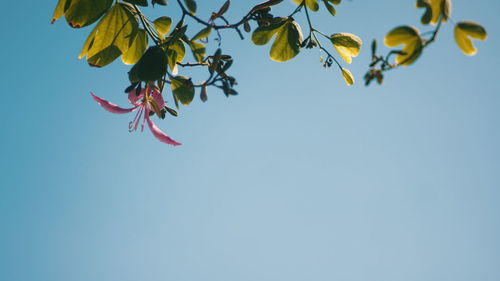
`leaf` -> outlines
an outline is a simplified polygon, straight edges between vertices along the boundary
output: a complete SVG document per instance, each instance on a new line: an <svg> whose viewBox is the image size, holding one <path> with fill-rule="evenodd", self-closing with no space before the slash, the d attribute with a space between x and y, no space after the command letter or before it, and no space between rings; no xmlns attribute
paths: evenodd
<svg viewBox="0 0 500 281"><path fill-rule="evenodd" d="M197 62L202 62L204 58L206 53L206 49L204 44L193 41L189 41L188 44L190 47L193 55Z"/></svg>
<svg viewBox="0 0 500 281"><path fill-rule="evenodd" d="M196 15L197 5L197 4L195 0L184 0L184 2L186 5L190 13L194 15L195 13Z"/></svg>
<svg viewBox="0 0 500 281"><path fill-rule="evenodd" d="M308 8L312 11L317 11L319 10L319 6L317 0L305 0L305 5ZM304 0L293 0L296 4L300 5Z"/></svg>
<svg viewBox="0 0 500 281"><path fill-rule="evenodd" d="M212 27L210 26L207 27L199 31L191 40L192 41L204 39L208 37L212 31Z"/></svg>
<svg viewBox="0 0 500 281"><path fill-rule="evenodd" d="M167 34L170 30L172 22L172 20L170 17L166 16L162 16L153 21L153 23L157 32L161 35L163 36Z"/></svg>
<svg viewBox="0 0 500 281"><path fill-rule="evenodd" d="M291 59L297 55L300 51L300 45L303 39L300 27L292 18L283 18L282 20L274 24L267 26L262 26L257 28L252 35L252 40L255 45L266 45L276 33L276 38L271 48L270 55L271 59L279 62L283 62Z"/></svg>
<svg viewBox="0 0 500 281"><path fill-rule="evenodd" d="M230 0L227 0L221 7L217 13L212 13L212 15L209 20L209 22L213 21L218 18L224 15L228 10L230 6Z"/></svg>
<svg viewBox="0 0 500 281"><path fill-rule="evenodd" d="M404 44L405 46L402 51L403 53L396 55L396 63L402 65L409 65L415 61L420 55L422 51L423 44L423 40L420 36L419 30L414 27L408 26L399 26L390 31L384 38L384 43L389 47L395 47Z"/></svg>
<svg viewBox="0 0 500 281"><path fill-rule="evenodd" d="M283 18L275 23L265 26L261 26L255 29L252 35L252 42L256 45L264 45L268 43L272 38L286 22L287 18Z"/></svg>
<svg viewBox="0 0 500 281"><path fill-rule="evenodd" d="M185 47L182 41L178 40L176 41L170 45L166 52L168 58L168 62L170 69L174 72L176 71L176 67L178 62L182 62L185 56Z"/></svg>
<svg viewBox="0 0 500 281"><path fill-rule="evenodd" d="M129 10L125 7L126 3L120 3L113 6L109 11L94 28L87 39L78 58L80 59L87 55L88 61L91 65L101 67L110 63L120 56L123 53L127 52L133 42L138 29L138 23L136 19Z"/></svg>
<svg viewBox="0 0 500 281"><path fill-rule="evenodd" d="M189 105L193 99L195 94L195 92L193 84L190 78L183 76L176 76L171 79L171 86L175 99L179 101L184 105Z"/></svg>
<svg viewBox="0 0 500 281"><path fill-rule="evenodd" d="M354 84L355 82L355 80L352 74L348 69L342 68L342 73L345 81L348 86L350 86Z"/></svg>
<svg viewBox="0 0 500 281"><path fill-rule="evenodd" d="M301 30L299 24L292 20L289 20L280 30L277 35L274 43L271 48L270 55L271 59L276 61L281 62L287 61L295 57L300 51L300 45L303 39Z"/></svg>
<svg viewBox="0 0 500 281"><path fill-rule="evenodd" d="M69 8L71 1L69 0L59 0L59 1L54 11L51 22L52 24L58 19L62 16L64 15L65 11Z"/></svg>
<svg viewBox="0 0 500 281"><path fill-rule="evenodd" d="M201 89L200 98L203 102L206 102L208 99L207 91L207 87L206 84L203 84Z"/></svg>
<svg viewBox="0 0 500 281"><path fill-rule="evenodd" d="M278 4L284 1L282 0L268 0L270 1L266 1L255 6L254 6L250 12L250 14L253 14L257 12L258 11L269 8L270 7Z"/></svg>
<svg viewBox="0 0 500 281"><path fill-rule="evenodd" d="M164 0L152 0L152 5L154 6L156 4L164 6L167 6L168 4L168 2Z"/></svg>
<svg viewBox="0 0 500 281"><path fill-rule="evenodd" d="M417 8L425 8L425 11L421 19L421 23L425 25L429 24L432 19L432 8L430 4L429 0L417 0L416 5Z"/></svg>
<svg viewBox="0 0 500 281"><path fill-rule="evenodd" d="M138 62L146 50L148 45L148 37L147 33L144 29L140 29L136 34L132 44L128 50L122 55L122 61L126 64L134 64Z"/></svg>
<svg viewBox="0 0 500 281"><path fill-rule="evenodd" d="M340 55L347 63L352 64L352 57L358 56L360 49L362 45L362 40L357 36L353 34L347 33L339 33L331 35L330 39L335 48Z"/></svg>
<svg viewBox="0 0 500 281"><path fill-rule="evenodd" d="M145 7L148 6L148 1L146 0L125 0L123 1L131 4L136 5L137 5Z"/></svg>
<svg viewBox="0 0 500 281"><path fill-rule="evenodd" d="M454 33L456 42L460 49L467 55L471 56L476 54L477 50L472 43L471 38L482 40L487 40L487 33L485 29L479 24L474 22L468 21L459 22L455 27Z"/></svg>
<svg viewBox="0 0 500 281"><path fill-rule="evenodd" d="M333 5L328 2L327 0L323 0L323 2L325 6L331 15L334 16L336 15L336 10Z"/></svg>
<svg viewBox="0 0 500 281"><path fill-rule="evenodd" d="M129 79L132 83L141 81L150 82L159 80L163 78L167 71L168 62L167 57L164 51L160 46L154 46L149 48L142 56L138 62L133 66L129 72Z"/></svg>
<svg viewBox="0 0 500 281"><path fill-rule="evenodd" d="M65 9L63 9L66 20L69 25L74 28L79 28L90 25L95 22L105 14L107 10L112 6L113 0L67 0L63 7L68 7ZM58 7L56 7L57 16L61 16L61 8L58 3ZM61 2L65 0L59 1Z"/></svg>

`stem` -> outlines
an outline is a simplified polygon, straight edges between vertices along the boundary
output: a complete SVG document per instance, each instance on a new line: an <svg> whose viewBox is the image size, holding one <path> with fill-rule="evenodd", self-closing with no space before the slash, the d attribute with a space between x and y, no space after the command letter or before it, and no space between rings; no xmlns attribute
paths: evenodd
<svg viewBox="0 0 500 281"><path fill-rule="evenodd" d="M309 13L307 7L304 7L306 16L310 31L310 35L308 36L312 36L318 45L319 49L325 52L328 56L330 58L335 62L340 69L341 71L343 68L335 57L326 49L322 46L320 41L319 40L316 35L316 32L327 38L330 38L324 34L320 32L315 29L314 28L310 19ZM301 5L303 5L305 1L303 1Z"/></svg>

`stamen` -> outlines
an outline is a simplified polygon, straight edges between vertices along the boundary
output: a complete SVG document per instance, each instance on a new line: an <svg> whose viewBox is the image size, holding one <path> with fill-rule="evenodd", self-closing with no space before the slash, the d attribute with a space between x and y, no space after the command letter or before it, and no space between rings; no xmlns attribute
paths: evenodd
<svg viewBox="0 0 500 281"><path fill-rule="evenodd" d="M137 124L139 123L141 114L143 110L143 109L142 105L136 114L134 118L129 124L129 132L135 131L137 128Z"/></svg>

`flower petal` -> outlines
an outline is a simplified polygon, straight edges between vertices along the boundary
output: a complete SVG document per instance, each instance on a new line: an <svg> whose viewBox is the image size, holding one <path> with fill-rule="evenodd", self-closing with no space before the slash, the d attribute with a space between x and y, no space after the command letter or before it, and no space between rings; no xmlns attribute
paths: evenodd
<svg viewBox="0 0 500 281"><path fill-rule="evenodd" d="M179 143L172 139L160 130L152 121L149 116L149 110L146 110L145 114L145 118L151 131L156 138L162 142L175 146L181 145L181 143Z"/></svg>
<svg viewBox="0 0 500 281"><path fill-rule="evenodd" d="M136 95L136 89L133 89L133 90L129 92L128 98L130 103L134 105L138 105L138 101L143 98L145 90L146 89L141 89L141 91L139 95Z"/></svg>
<svg viewBox="0 0 500 281"><path fill-rule="evenodd" d="M106 110L112 113L121 114L128 113L134 111L137 107L136 105L135 107L126 109L127 108L122 108L105 100L100 98L92 93L91 94L92 98L100 105Z"/></svg>
<svg viewBox="0 0 500 281"><path fill-rule="evenodd" d="M165 102L160 91L156 90L152 90L150 94L152 98L153 98L160 109L163 109L165 106Z"/></svg>

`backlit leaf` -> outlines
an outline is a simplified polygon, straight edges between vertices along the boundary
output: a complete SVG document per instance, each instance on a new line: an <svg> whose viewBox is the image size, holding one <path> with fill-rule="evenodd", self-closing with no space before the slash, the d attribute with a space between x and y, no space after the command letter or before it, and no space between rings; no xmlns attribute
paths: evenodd
<svg viewBox="0 0 500 281"><path fill-rule="evenodd" d="M342 68L342 71L343 77L347 85L350 86L354 84L355 82L355 80L352 74L348 69Z"/></svg>
<svg viewBox="0 0 500 281"><path fill-rule="evenodd" d="M471 38L482 40L487 40L487 33L485 29L480 25L474 22L465 21L463 22L459 22L455 27L454 33L456 42L460 49L467 55L475 55L477 52L477 50L472 43Z"/></svg>
<svg viewBox="0 0 500 281"><path fill-rule="evenodd" d="M153 46L148 49L142 56L138 62L133 66L129 72L129 79L132 83L141 81L150 82L159 80L163 78L167 71L168 62L165 52L161 47L157 46Z"/></svg>
<svg viewBox="0 0 500 281"><path fill-rule="evenodd" d="M305 5L306 7L312 11L318 11L319 7L317 0L305 0ZM303 2L304 2L304 0L293 0L295 3L299 5L300 4Z"/></svg>
<svg viewBox="0 0 500 281"><path fill-rule="evenodd" d="M67 0L66 6L69 2L69 7L65 11L65 16L66 20L70 26L75 28L79 28L90 25L95 22L112 6L113 0Z"/></svg>
<svg viewBox="0 0 500 281"><path fill-rule="evenodd" d="M144 29L140 29L136 34L132 44L128 50L122 55L122 61L126 64L134 64L138 62L144 53L147 48L148 44L148 37L147 33Z"/></svg>
<svg viewBox="0 0 500 281"><path fill-rule="evenodd" d="M210 34L212 30L212 27L209 26L199 31L191 40L192 41L203 39L207 38Z"/></svg>
<svg viewBox="0 0 500 281"><path fill-rule="evenodd" d="M352 61L352 57L358 56L360 49L362 45L362 40L357 36L353 34L347 33L339 33L331 35L330 39L334 46L337 51L340 55L349 65Z"/></svg>
<svg viewBox="0 0 500 281"><path fill-rule="evenodd" d="M108 64L117 58L123 53L127 52L133 42L138 29L138 23L136 19L129 10L125 7L126 3L118 3L112 7L109 11L94 28L87 39L79 56L79 59L87 55L88 61L91 65L101 67Z"/></svg>
<svg viewBox="0 0 500 281"><path fill-rule="evenodd" d="M172 21L172 20L170 17L166 16L162 16L153 21L153 23L157 32L161 35L163 36L169 32L171 27Z"/></svg>
<svg viewBox="0 0 500 281"><path fill-rule="evenodd" d="M404 54L398 54L396 57L396 63L403 65L409 65L415 61L421 54L423 45L423 41L417 28L409 26L401 26L393 29L386 35L384 39L384 43L389 47L395 47L403 44L405 45L403 49Z"/></svg>

